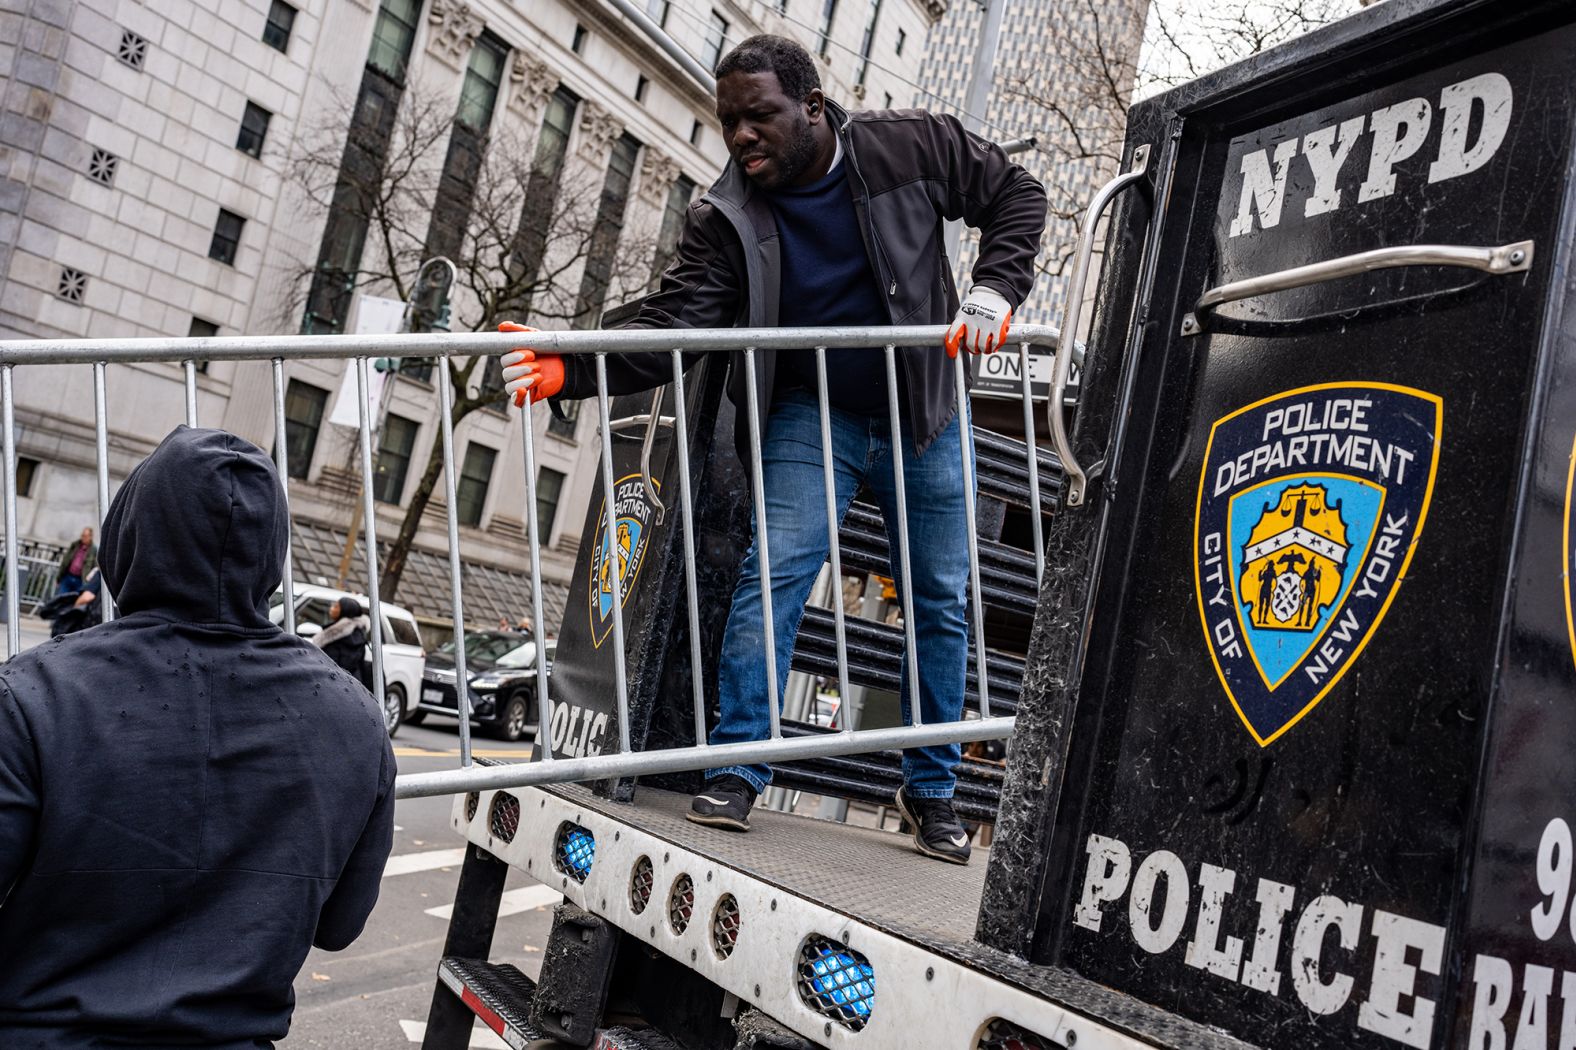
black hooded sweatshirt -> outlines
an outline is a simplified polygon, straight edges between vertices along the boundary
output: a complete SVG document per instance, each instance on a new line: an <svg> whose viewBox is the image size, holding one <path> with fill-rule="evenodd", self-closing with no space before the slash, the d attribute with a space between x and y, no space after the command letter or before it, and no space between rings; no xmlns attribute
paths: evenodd
<svg viewBox="0 0 1576 1050"><path fill-rule="evenodd" d="M342 950L358 936L375 902L392 839L394 762L381 714L363 687L312 646L269 622L268 599L281 578L288 528L284 496L273 465L257 447L223 431L178 428L129 477L109 508L101 550L101 571L120 608L118 620L38 646L0 666L0 1048L266 1047L286 1035L294 1002L292 984L311 945Z"/></svg>

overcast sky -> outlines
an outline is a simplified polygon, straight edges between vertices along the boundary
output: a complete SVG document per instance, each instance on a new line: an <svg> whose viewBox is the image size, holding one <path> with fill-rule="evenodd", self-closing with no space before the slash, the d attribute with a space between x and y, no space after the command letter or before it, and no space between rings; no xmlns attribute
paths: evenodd
<svg viewBox="0 0 1576 1050"><path fill-rule="evenodd" d="M1269 46L1293 38L1324 22L1336 20L1360 9L1359 0L1152 0L1140 62L1140 80L1136 97L1142 98L1160 92L1173 83L1207 73Z"/></svg>

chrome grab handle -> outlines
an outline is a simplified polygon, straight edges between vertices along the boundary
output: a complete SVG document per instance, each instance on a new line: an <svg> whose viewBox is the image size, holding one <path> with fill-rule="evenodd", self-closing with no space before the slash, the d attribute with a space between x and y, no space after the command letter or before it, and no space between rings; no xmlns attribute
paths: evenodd
<svg viewBox="0 0 1576 1050"><path fill-rule="evenodd" d="M1064 401L1073 363L1084 290L1092 257L1098 222L1105 209L1119 192L1142 179L1146 172L1151 151L1150 144L1142 144L1134 148L1127 170L1106 183L1096 194L1085 215L1081 236L1069 281L1051 391L1047 401L1048 426L1053 445L1062 465L1065 481L1066 506L1077 506L1083 503L1087 485L1087 474L1078 464L1066 426Z"/></svg>
<svg viewBox="0 0 1576 1050"><path fill-rule="evenodd" d="M1380 269L1431 265L1467 268L1501 276L1530 269L1535 242L1527 240L1496 247L1441 245L1410 245L1372 250L1292 268L1219 286L1203 293L1193 310L1184 316L1180 333L1183 337L1201 334L1207 311L1216 306L1253 297L1315 284Z"/></svg>

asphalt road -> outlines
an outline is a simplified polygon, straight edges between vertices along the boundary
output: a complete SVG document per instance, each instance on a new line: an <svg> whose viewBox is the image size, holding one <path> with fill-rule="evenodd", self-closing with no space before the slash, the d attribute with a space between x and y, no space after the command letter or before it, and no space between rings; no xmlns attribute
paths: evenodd
<svg viewBox="0 0 1576 1050"><path fill-rule="evenodd" d="M409 1050L420 1043L435 983L435 973L447 927L447 914L459 876L462 841L448 825L454 797L403 800L397 804L395 842L377 905L362 936L345 951L334 953L312 950L296 982L297 1005L289 1038L277 1044L282 1050L355 1048L359 1050ZM510 871L491 957L494 962L511 962L534 978L551 927L552 908L562 897L520 872ZM393 742L401 773L448 768L458 764L458 737L454 720L431 717L423 726L402 726ZM527 759L530 747L478 737L474 744L479 755L501 759ZM472 1047L505 1047L492 1033L478 1026Z"/></svg>

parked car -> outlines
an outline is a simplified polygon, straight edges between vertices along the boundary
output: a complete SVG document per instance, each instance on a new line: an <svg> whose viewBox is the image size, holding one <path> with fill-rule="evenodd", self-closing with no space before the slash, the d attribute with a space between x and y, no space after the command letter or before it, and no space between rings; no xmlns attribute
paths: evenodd
<svg viewBox="0 0 1576 1050"><path fill-rule="evenodd" d="M528 633L509 631L466 632L466 669L469 682L473 724L503 740L518 741L538 722L536 682L537 641ZM414 725L430 713L457 718L453 640L428 655L418 707L408 718ZM548 639L544 646L549 675L557 640Z"/></svg>
<svg viewBox="0 0 1576 1050"><path fill-rule="evenodd" d="M384 676L385 682L384 717L389 735L393 736L414 711L414 699L419 693L426 657L416 620L409 610L401 606L381 602ZM361 594L308 584L294 588L296 633L304 638L312 638L330 622L329 608L342 596L354 597L366 609L370 608L370 600ZM282 624L284 599L281 591L275 593L270 603L270 620ZM370 668L371 647L369 642L365 658ZM365 677L370 681L370 669Z"/></svg>

